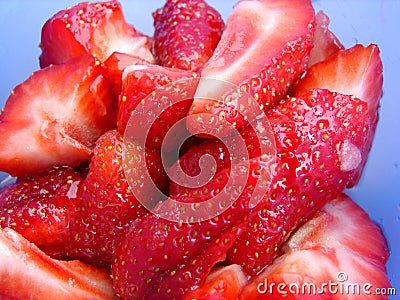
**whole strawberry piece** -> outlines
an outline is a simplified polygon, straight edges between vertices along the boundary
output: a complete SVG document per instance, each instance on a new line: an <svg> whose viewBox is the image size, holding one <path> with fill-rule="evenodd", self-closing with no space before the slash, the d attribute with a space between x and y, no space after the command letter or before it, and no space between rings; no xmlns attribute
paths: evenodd
<svg viewBox="0 0 400 300"><path fill-rule="evenodd" d="M296 86L294 95L298 96L312 88L322 88L348 95L352 95L364 101L368 104L368 120L370 128L368 140L365 144L363 152L365 153L362 163L359 165L358 170L350 184L350 187L356 185L360 178L368 157L368 154L371 149L378 121L378 111L382 95L383 81L383 65L380 56L380 51L378 46L374 44L367 46L357 44L348 49L338 51L327 59L311 67Z"/></svg>
<svg viewBox="0 0 400 300"><path fill-rule="evenodd" d="M106 300L117 299L112 288L112 282L106 270L87 265L79 261L64 261L52 259L18 233L10 228L0 229L0 286L0 299L46 299L51 298L63 300L71 299L102 299Z"/></svg>
<svg viewBox="0 0 400 300"><path fill-rule="evenodd" d="M148 211L139 201L145 198L149 204L158 202L157 194L153 191L149 181L154 181L160 190L165 192L168 185L168 179L163 170L159 152L149 148L144 150L135 144L124 143L124 139L115 129L101 136L97 142L92 159L89 166L89 171L84 183L82 195L82 205L77 209L75 221L71 226L71 240L68 252L68 256L81 259L96 265L109 265L115 248L120 242L124 233L133 221ZM145 172L149 173L150 179L145 178ZM124 151L127 146L131 147L129 151ZM147 166L141 166L144 159Z"/></svg>
<svg viewBox="0 0 400 300"><path fill-rule="evenodd" d="M329 202L294 233L282 248L283 254L259 275L253 278L241 293L239 299L304 299L306 294L307 299L352 299L367 298L372 295L374 299L387 299L387 295L375 294L375 288L379 287L388 291L391 286L386 274L385 264L389 254L385 239L380 229L369 217L367 213L347 196L343 194ZM285 288L277 289L278 284ZM289 286L295 287L290 290Z"/></svg>
<svg viewBox="0 0 400 300"><path fill-rule="evenodd" d="M134 27L126 22L121 8L121 4L117 1L110 1L106 2L83 2L58 12L45 23L42 29L40 46L42 51L39 59L41 68L51 65L63 63L74 57L85 54L90 54L94 56L102 62L106 60L112 53L116 51L137 56L150 62L154 60L151 50L151 39L137 31Z"/></svg>
<svg viewBox="0 0 400 300"><path fill-rule="evenodd" d="M182 69L197 72L200 70L211 56L220 39L224 27L224 23L222 18L218 12L203 0L167 0L163 7L156 10L153 14L155 31L154 38L153 49L157 63L164 66Z"/></svg>
<svg viewBox="0 0 400 300"><path fill-rule="evenodd" d="M28 79L16 87L8 98L0 118L0 170L15 176L22 176L42 171L56 165L63 165L76 166L85 161L89 160L96 139L104 132L114 127L116 122L116 104L111 93L109 83L102 75L103 71L98 61L90 55L84 55L75 58L62 65L51 66L33 73Z"/></svg>
<svg viewBox="0 0 400 300"><path fill-rule="evenodd" d="M219 43L212 56L201 71L201 78L189 114L197 117L188 119L188 129L193 132L202 132L217 135L227 126L226 122L234 127L243 127L250 121L256 118L260 109L266 111L277 104L285 95L290 86L306 69L312 45L314 10L310 0L264 0L260 1L244 0L237 3L227 21L226 27ZM234 90L239 88L251 95L254 100L249 102L247 97L243 101L239 98L233 96L232 90L223 89L226 82L232 84ZM216 81L210 85L210 78Z"/></svg>
<svg viewBox="0 0 400 300"><path fill-rule="evenodd" d="M69 234L70 224L74 221L76 208L80 205L80 192L83 180L74 170L68 167L54 167L48 171L30 176L19 178L15 183L0 190L0 228L8 227L18 232L31 242L32 242L49 255L53 257L61 258L65 257L65 250L69 242Z"/></svg>

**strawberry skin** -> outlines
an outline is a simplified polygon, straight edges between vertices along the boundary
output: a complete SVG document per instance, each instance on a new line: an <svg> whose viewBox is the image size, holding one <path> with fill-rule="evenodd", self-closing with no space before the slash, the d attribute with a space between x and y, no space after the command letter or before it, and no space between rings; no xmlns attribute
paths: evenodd
<svg viewBox="0 0 400 300"><path fill-rule="evenodd" d="M74 215L76 208L80 203L80 199L79 195L83 180L75 171L67 167L55 167L46 172L18 179L13 185L5 187L0 190L0 227L4 228L8 227L16 231L49 255L53 257L61 258L65 257L65 250L69 242L69 228L70 224L74 219Z"/></svg>
<svg viewBox="0 0 400 300"><path fill-rule="evenodd" d="M368 121L370 124L369 138L364 147L364 153L368 154L372 146L374 136L378 121L378 111L382 95L383 79L383 65L380 56L380 51L378 46L373 44L366 46L358 44L348 49L339 51L327 59L315 65L308 70L306 75L300 80L295 89L295 96L298 96L312 88L324 88L347 95L353 95L364 101L368 104ZM349 187L356 185L360 178L363 170L367 161L368 155L364 155L363 160Z"/></svg>
<svg viewBox="0 0 400 300"><path fill-rule="evenodd" d="M42 28L40 45L42 52L39 59L41 68L51 65L63 63L74 57L85 54L91 54L101 61L105 61L113 52L117 51L137 56L150 62L154 60L151 50L151 39L140 33L132 26L127 23L123 15L120 3L117 1L109 1L107 2L84 2L60 11L48 20Z"/></svg>
<svg viewBox="0 0 400 300"><path fill-rule="evenodd" d="M270 167L268 159L260 157L249 161L249 167L239 167L236 172L239 177L249 175L246 181L238 180L243 184L241 189L234 185L229 188L224 189L224 185L230 177L230 169L224 169L219 174L220 180L216 182L209 182L208 188L210 192L206 195L193 197L182 195L177 195L160 203L153 212L136 221L122 243L116 249L112 266L115 290L122 299L165 299L180 298L189 291L201 285L214 265L218 262L225 259L226 252L241 233L245 224L248 215L252 210L249 204L256 185L261 181L261 188L264 183L261 179L263 173ZM210 206L205 202L219 191L221 195L221 202ZM213 213L214 208L225 208L223 212L215 217L207 213Z"/></svg>
<svg viewBox="0 0 400 300"><path fill-rule="evenodd" d="M217 80L214 84L210 85L207 79L200 80L191 109L188 113L199 117L188 119L188 125L189 131L217 134L216 129L220 128L221 120L225 120L234 127L242 127L255 118L259 107L265 111L278 104L285 95L289 87L306 69L312 44L314 10L310 1L298 0L266 0L258 1L244 0L237 3L227 21L226 28L214 53L201 72L201 77L210 78ZM242 104L238 99L229 97L221 86L224 82L228 82L246 92L254 99L254 103L248 103L247 98Z"/></svg>
<svg viewBox="0 0 400 300"><path fill-rule="evenodd" d="M159 148L165 144L164 137L171 127L177 122L186 116L192 101L197 77L196 73L154 65L133 65L126 68L122 76L122 90L119 103L118 118L118 130L123 135L134 111L135 115L129 125L131 129L128 128L129 134L132 134L134 139L141 141L145 141L148 146ZM170 140L166 142L171 144L168 148L175 148L174 141ZM150 123L149 114L155 115L154 122ZM164 99L164 93L168 98L168 104ZM143 130L136 130L139 126ZM179 82L182 82L181 87Z"/></svg>
<svg viewBox="0 0 400 300"><path fill-rule="evenodd" d="M151 178L163 192L167 189L169 181L163 170L159 152L149 148L142 152L140 148L132 144L131 158L129 162L123 159L124 151L124 138L114 129L101 136L96 145L92 159L89 166L89 171L84 183L82 194L82 205L77 209L75 221L71 226L71 240L68 253L69 257L82 259L96 265L109 265L115 248L119 243L123 235L132 222L147 212L135 196L139 193L149 202L158 202L159 200L154 193L143 175L145 171L139 163L141 159L146 159L147 169ZM129 168L135 170L135 174L126 175Z"/></svg>
<svg viewBox="0 0 400 300"><path fill-rule="evenodd" d="M238 299L304 299L305 296L309 299L358 299L369 296L361 289L366 282L372 287L369 291L373 293L376 287L387 288L391 286L386 274L385 264L389 254L385 239L379 227L369 219L368 214L346 195L342 194L328 203L294 233L283 247L284 254L276 259L272 265L266 268L264 272L252 279L242 292ZM324 293L318 294L312 294L290 293L288 288L284 290L288 293L283 295L275 288L269 289L272 285L283 284L287 286L295 284L301 288L303 283L314 283L318 292L323 284L334 283L340 283L337 276L344 271L348 277L347 280L341 281L343 285L357 283L360 287L360 294L344 293L340 293L340 284L335 287L339 290L336 294L326 289ZM374 295L373 299L387 299L387 295ZM260 284L264 292L260 293L257 288Z"/></svg>
<svg viewBox="0 0 400 300"><path fill-rule="evenodd" d="M358 99L325 90L314 89L298 98L290 98L283 104L268 112L267 116L274 135L277 154L275 173L268 192L266 205L249 221L246 231L237 241L228 254L228 261L242 266L246 272L253 275L258 273L278 255L279 247L287 238L290 232L314 212L320 208L328 201L335 198L346 186L353 176L363 157L363 147L369 132L366 104Z"/></svg>
<svg viewBox="0 0 400 300"><path fill-rule="evenodd" d="M116 118L116 104L111 94L108 83L102 75L102 69L97 60L90 55L84 55L71 60L65 64L49 67L36 72L13 90L5 105L4 110L0 117L0 170L15 176L22 176L45 170L56 165L62 165L77 166L82 162L90 159L92 148L97 138L105 131L115 126Z"/></svg>
<svg viewBox="0 0 400 300"><path fill-rule="evenodd" d="M8 228L0 229L0 286L0 299L48 299L51 294L51 298L63 300L71 299L117 299L112 288L112 282L107 271L90 266L78 261L62 261L53 259L49 257L41 251L33 244L29 242L16 232Z"/></svg>
<svg viewBox="0 0 400 300"><path fill-rule="evenodd" d="M163 7L156 10L153 14L155 31L154 34L153 51L158 64L163 66L197 72L201 69L211 56L221 37L224 26L224 22L220 14L203 0L167 0Z"/></svg>

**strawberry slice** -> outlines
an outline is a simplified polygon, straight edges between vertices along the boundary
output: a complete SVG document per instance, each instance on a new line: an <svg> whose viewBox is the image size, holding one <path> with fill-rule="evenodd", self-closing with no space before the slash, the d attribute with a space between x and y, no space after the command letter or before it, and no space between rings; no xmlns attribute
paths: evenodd
<svg viewBox="0 0 400 300"><path fill-rule="evenodd" d="M368 297L369 293L374 293L376 288L390 288L390 283L386 274L385 264L389 254L385 239L379 227L370 220L367 213L355 203L347 195L341 194L335 199L328 203L293 234L283 248L284 254L280 257L262 273L251 281L243 290L239 299L305 299L358 299L362 297ZM374 294L374 299L387 299L387 295ZM285 287L280 292L277 288L278 284ZM307 286L312 288L308 293ZM303 284L306 289L302 290Z"/></svg>
<svg viewBox="0 0 400 300"><path fill-rule="evenodd" d="M220 118L237 127L243 127L248 121L255 118L256 108L260 107L266 110L277 104L285 95L290 85L305 71L312 46L312 42L314 10L310 0L268 0L256 1L244 0L237 3L227 21L226 28L214 53L201 72L201 77L215 79L214 83L210 84L208 79L201 79L189 114L199 116L188 120L188 127L190 131L217 134L216 129L220 128ZM226 89L221 88L224 82L228 82L250 94L255 99L254 103L248 103L247 98L243 102L234 97L230 97L231 91L225 96Z"/></svg>
<svg viewBox="0 0 400 300"><path fill-rule="evenodd" d="M366 46L358 44L351 48L337 52L326 60L315 65L307 71L306 76L296 85L295 95L298 96L312 88L323 88L349 95L353 95L362 100L368 103L368 117L371 129L369 132L369 137L366 143L363 151L366 155L363 156L363 160L358 169L358 171L351 183L350 187L356 185L361 175L368 158L368 154L372 146L374 135L378 120L378 111L382 94L383 78L383 67L378 46L373 44Z"/></svg>
<svg viewBox="0 0 400 300"><path fill-rule="evenodd" d="M115 126L116 114L116 106L110 93L108 83L102 75L102 69L98 62L90 54L73 59L66 64L49 67L36 72L24 82L14 89L7 101L3 112L0 116L0 170L15 176L21 176L45 170L56 165L78 166L81 162L90 160L91 150L97 138L105 131Z"/></svg>
<svg viewBox="0 0 400 300"><path fill-rule="evenodd" d="M153 212L136 221L122 243L116 249L112 266L112 272L114 280L114 287L118 295L124 299L138 298L143 299L166 299L181 298L186 293L202 284L212 268L216 263L225 259L226 252L241 233L245 225L247 216L253 211L249 204L258 183L263 191L265 188L263 179L270 167L268 158L260 157L249 161L248 166L243 165L236 168L237 182L224 190L224 184L232 177L229 168L219 172L220 181L211 183L207 186L210 192L206 195L193 197L178 195L161 202ZM211 203L207 201L214 195L220 191L220 197ZM216 215L214 209L221 210L219 215ZM237 188L240 181L242 189ZM247 177L247 181L243 181L243 177Z"/></svg>
<svg viewBox="0 0 400 300"><path fill-rule="evenodd" d="M157 63L163 66L197 72L201 69L211 56L221 37L224 26L224 22L220 14L203 0L167 0L163 7L156 10L153 14L155 31L154 38L153 49Z"/></svg>
<svg viewBox="0 0 400 300"><path fill-rule="evenodd" d="M105 61L112 53L116 51L138 56L143 59L151 62L155 61L151 52L151 39L137 31L134 27L126 22L119 1L109 1L107 2L84 2L60 11L53 16L44 24L41 34L41 46L42 53L39 58L41 67L43 68L52 64L60 64L65 62L74 57L84 54L91 54L101 61Z"/></svg>
<svg viewBox="0 0 400 300"><path fill-rule="evenodd" d="M186 116L191 104L197 77L196 73L154 65L133 65L126 68L122 76L122 90L119 103L118 118L118 129L121 134L125 133L128 123L131 129L128 128L129 134L140 141L146 141L147 145L159 148L165 143L164 138L172 126ZM173 140L166 141L172 145L168 148L172 148L176 146ZM149 116L155 115L154 122L151 123ZM130 122L131 117L135 112L135 115ZM164 94L169 97L165 99ZM143 130L136 130L140 127ZM168 98L168 102L164 100Z"/></svg>
<svg viewBox="0 0 400 300"><path fill-rule="evenodd" d="M237 299L242 289L247 283L247 279L240 266L236 265L230 265L225 267L221 267L212 271L206 279L203 285L199 288L189 293L184 296L183 300L211 300L215 299L224 300L230 300Z"/></svg>
<svg viewBox="0 0 400 300"><path fill-rule="evenodd" d="M10 228L0 229L0 286L0 299L47 299L51 294L51 298L63 300L71 299L117 299L112 288L112 282L107 271L93 267L77 261L65 261L55 260L49 257L41 251L33 244L29 242Z"/></svg>
<svg viewBox="0 0 400 300"><path fill-rule="evenodd" d="M314 46L310 53L309 67L321 61L325 60L330 56L340 50L344 49L344 47L339 40L332 31L330 31L328 27L330 23L330 18L322 11L320 11L316 14L315 21Z"/></svg>
<svg viewBox="0 0 400 300"><path fill-rule="evenodd" d="M151 180L165 193L168 187L169 181L163 169L159 151L148 148L142 152L139 146L132 144L129 161L122 157L128 153L123 151L125 146L123 138L115 129L101 136L96 145L92 159L89 166L89 171L84 183L82 195L82 205L77 209L75 222L71 226L71 240L68 253L69 257L81 259L96 265L109 265L115 248L120 242L123 235L131 223L147 211L137 199L137 195L142 195L148 203L159 201L143 174L146 170L140 164L141 159L145 159ZM128 168L132 170L129 177L127 173Z"/></svg>
<svg viewBox="0 0 400 300"><path fill-rule="evenodd" d="M32 242L42 250L52 257L65 258L65 250L69 242L69 225L74 219L74 213L77 207L80 203L79 191L82 186L83 179L73 170L67 167L55 167L46 172L22 178L18 178L15 184L0 189L0 227L4 228L9 227L21 234L28 240Z"/></svg>

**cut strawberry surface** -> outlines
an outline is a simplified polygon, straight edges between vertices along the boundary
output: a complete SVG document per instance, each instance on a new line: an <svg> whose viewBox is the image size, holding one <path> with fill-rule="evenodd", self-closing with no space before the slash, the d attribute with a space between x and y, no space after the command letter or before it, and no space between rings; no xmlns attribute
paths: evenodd
<svg viewBox="0 0 400 300"><path fill-rule="evenodd" d="M295 95L298 96L312 88L324 88L344 94L352 95L368 103L368 121L370 125L369 137L365 144L363 152L367 154L363 156L363 159L354 178L350 184L350 187L356 185L361 175L367 160L373 141L378 120L378 111L382 94L383 78L383 67L378 46L373 44L366 46L358 44L348 49L339 51L326 60L315 65L308 70L306 76L300 80L295 90Z"/></svg>
<svg viewBox="0 0 400 300"><path fill-rule="evenodd" d="M193 99L194 90L196 85L196 73L154 65L134 65L125 69L122 78L122 90L119 104L118 119L118 130L123 135L128 125L129 136L133 135L133 139L138 139L140 142L145 141L147 145L159 148L167 143L173 144L168 148L174 148L174 144L172 140L164 141L164 137L173 125L186 116ZM153 120L148 116L154 116ZM142 130L136 130L139 126Z"/></svg>
<svg viewBox="0 0 400 300"><path fill-rule="evenodd" d="M246 276L239 265L230 265L225 267L221 267L217 269L212 271L205 281L205 283L199 288L185 295L183 299L186 300L212 300L216 299L223 300L230 300L237 299L243 287L247 284L247 280Z"/></svg>
<svg viewBox="0 0 400 300"><path fill-rule="evenodd" d="M65 250L69 242L69 227L71 222L73 222L76 208L80 203L80 199L79 195L83 180L77 173L70 168L57 168L57 167L45 172L23 178L19 178L16 183L0 190L0 227L4 228L8 227L18 232L28 240L34 243L45 252L52 257L65 258Z"/></svg>
<svg viewBox="0 0 400 300"><path fill-rule="evenodd" d="M319 11L316 15L315 20L314 44L314 45L310 53L309 67L319 62L326 60L330 56L340 50L344 49L344 47L339 40L332 31L330 31L328 27L330 23L330 19L323 11Z"/></svg>
<svg viewBox="0 0 400 300"><path fill-rule="evenodd" d="M157 63L163 66L197 72L201 69L211 56L221 37L224 26L224 22L219 12L209 5L203 0L167 0L163 7L156 10L153 14L155 31L154 38L153 49Z"/></svg>
<svg viewBox="0 0 400 300"><path fill-rule="evenodd" d="M207 80L200 80L195 99L190 110L190 114L199 116L200 120L192 119L188 123L189 130L214 133L220 117L237 127L244 126L248 121L254 119L255 106L267 110L278 103L285 95L291 83L299 77L306 68L312 44L314 10L310 1L291 0L283 1L272 0L254 1L243 0L237 3L227 21L226 28L214 53L201 72L202 77L211 78L218 81L211 86ZM223 94L225 90L220 88L222 82L228 82L250 94L255 99L254 103L238 103L238 99L231 98ZM217 117L214 122L209 121L213 116Z"/></svg>
<svg viewBox="0 0 400 300"><path fill-rule="evenodd" d="M81 259L96 265L109 265L115 248L120 242L124 234L134 220L144 215L147 211L139 201L144 197L149 204L159 202L148 180L154 181L161 190L165 192L168 186L169 181L163 170L159 150L148 149L142 150L137 145L131 144L131 151L124 152L124 139L115 129L104 134L97 142L89 168L88 174L84 182L84 188L82 194L82 205L77 209L75 222L71 225L71 240L69 246L68 257ZM145 168L139 163L145 159L150 176L149 180L144 177ZM123 159L124 154L129 155L131 159Z"/></svg>
<svg viewBox="0 0 400 300"><path fill-rule="evenodd" d="M42 29L40 46L42 51L40 58L40 64L41 68L54 64L64 63L74 57L85 54L91 54L103 62L115 51L131 54L139 57L150 62L154 60L151 50L151 39L137 31L134 27L126 22L122 12L121 6L118 1L110 1L106 2L82 3L58 12L45 23Z"/></svg>
<svg viewBox="0 0 400 300"><path fill-rule="evenodd" d="M0 286L0 299L45 299L49 297L56 299L117 299L112 288L112 282L107 271L103 269L99 269L85 264L78 261L71 261L67 262L52 259L42 252L33 244L24 239L21 235L10 229L0 229Z"/></svg>
<svg viewBox="0 0 400 300"><path fill-rule="evenodd" d="M105 131L115 126L116 114L116 105L110 92L108 83L102 75L102 70L97 61L90 55L85 55L74 59L65 64L49 67L36 72L24 82L17 86L8 98L3 112L0 116L0 170L15 176L21 176L45 170L56 165L62 165L77 166L82 162L90 159L92 148L97 138Z"/></svg>
<svg viewBox="0 0 400 300"><path fill-rule="evenodd" d="M329 202L308 221L295 232L284 246L284 254L278 258L261 274L253 279L243 290L239 299L305 299L357 299L374 295L374 299L387 299L387 295L374 294L376 288L390 288L390 283L386 275L385 265L388 255L387 245L379 227L370 220L367 213L351 200L348 196L341 194L335 199ZM283 289L278 290L277 284L284 285Z"/></svg>
<svg viewBox="0 0 400 300"><path fill-rule="evenodd" d="M366 119L367 108L365 103L349 96L315 89L298 98L290 98L283 104L268 112L267 116L274 134L277 154L275 174L267 195L268 200L265 206L249 221L247 229L239 238L228 254L228 261L243 266L244 270L250 274L257 274L279 254L279 247L287 238L289 234L299 223L321 207L328 201L335 198L346 186L354 174L363 157L363 146L369 133L369 125Z"/></svg>

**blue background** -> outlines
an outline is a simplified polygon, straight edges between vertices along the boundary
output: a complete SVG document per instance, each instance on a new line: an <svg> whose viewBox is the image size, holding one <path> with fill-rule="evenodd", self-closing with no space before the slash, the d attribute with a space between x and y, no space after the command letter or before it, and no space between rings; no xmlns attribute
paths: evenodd
<svg viewBox="0 0 400 300"><path fill-rule="evenodd" d="M400 231L400 120L398 116L400 108L397 92L400 85L400 53L398 40L400 25L400 0L349 0L345 1L315 0L313 3L316 11L323 9L331 18L331 28L346 47L359 43L365 44L374 43L379 44L384 67L384 95L381 102L380 120L371 154L360 184L347 192L358 203L367 210L373 220L380 225L388 241L391 254L387 267L392 284L400 294ZM0 107L2 107L13 87L23 81L34 71L38 69L40 31L44 22L59 10L77 3L79 1L57 0L30 1L0 0ZM126 19L138 29L151 36L153 29L151 12L163 5L164 1L148 1L127 0L121 1ZM208 0L209 3L219 10L226 19L235 1L219 0ZM0 174L1 179L6 174Z"/></svg>

